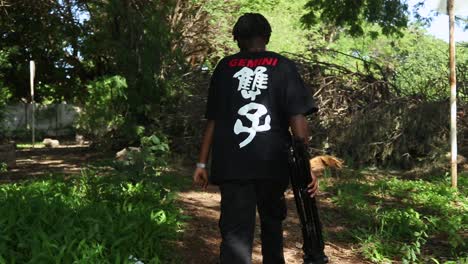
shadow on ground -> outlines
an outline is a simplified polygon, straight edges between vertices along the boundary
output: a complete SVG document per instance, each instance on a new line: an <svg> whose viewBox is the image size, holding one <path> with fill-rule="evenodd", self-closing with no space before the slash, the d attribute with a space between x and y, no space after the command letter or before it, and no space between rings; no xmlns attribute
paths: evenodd
<svg viewBox="0 0 468 264"><path fill-rule="evenodd" d="M8 171L0 174L0 182L9 182L40 177L41 175L56 174L75 174L80 173L81 169L86 166L104 158L110 154L108 153L100 153L95 150L92 150L89 146L71 145L63 145L57 148L31 148L17 149L16 154L16 166Z"/></svg>

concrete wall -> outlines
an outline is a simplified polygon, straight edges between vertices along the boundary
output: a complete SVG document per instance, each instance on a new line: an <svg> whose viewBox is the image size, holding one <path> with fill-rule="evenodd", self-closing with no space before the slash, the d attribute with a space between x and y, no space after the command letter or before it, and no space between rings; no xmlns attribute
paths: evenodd
<svg viewBox="0 0 468 264"><path fill-rule="evenodd" d="M73 128L73 124L78 115L80 109L72 105L62 103L58 104L42 105L36 104L35 118L36 130L38 133L46 136L55 136L74 135ZM32 104L19 103L14 105L10 105L5 108L4 119L0 125L5 128L7 134L11 135L20 131L27 131L31 129L32 115Z"/></svg>

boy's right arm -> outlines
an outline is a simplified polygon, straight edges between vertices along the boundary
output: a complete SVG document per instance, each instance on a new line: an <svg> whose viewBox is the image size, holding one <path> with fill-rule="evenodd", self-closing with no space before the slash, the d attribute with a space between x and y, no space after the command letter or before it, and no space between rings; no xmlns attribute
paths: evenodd
<svg viewBox="0 0 468 264"><path fill-rule="evenodd" d="M210 152L213 137L215 122L214 120L208 120L205 130L204 135L201 146L198 162L199 163L207 164ZM193 177L193 183L199 185L203 188L206 189L208 185L208 173L206 168L199 168L197 167L194 172Z"/></svg>
<svg viewBox="0 0 468 264"><path fill-rule="evenodd" d="M306 117L303 115L295 115L290 117L289 122L294 138L296 138L302 140L306 146L308 145L309 133L309 131ZM319 185L317 176L312 173L312 170L311 173L312 180L308 187L308 192L311 197L315 196L316 193L318 189Z"/></svg>

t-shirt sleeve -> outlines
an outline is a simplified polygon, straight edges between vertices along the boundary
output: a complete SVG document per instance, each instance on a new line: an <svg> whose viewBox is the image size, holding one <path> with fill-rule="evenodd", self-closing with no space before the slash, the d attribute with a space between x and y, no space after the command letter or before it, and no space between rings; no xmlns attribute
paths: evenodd
<svg viewBox="0 0 468 264"><path fill-rule="evenodd" d="M299 114L308 115L318 111L318 108L314 102L311 90L307 88L304 84L302 79L295 65L291 62L288 66L286 73L285 80L285 89L283 105L284 105L284 110L288 116L298 115Z"/></svg>
<svg viewBox="0 0 468 264"><path fill-rule="evenodd" d="M217 107L217 101L218 103L220 99L219 96L219 88L220 90L219 83L221 63L220 61L215 69L211 78L210 84L209 87L207 103L206 105L205 118L209 120L213 120L216 119Z"/></svg>

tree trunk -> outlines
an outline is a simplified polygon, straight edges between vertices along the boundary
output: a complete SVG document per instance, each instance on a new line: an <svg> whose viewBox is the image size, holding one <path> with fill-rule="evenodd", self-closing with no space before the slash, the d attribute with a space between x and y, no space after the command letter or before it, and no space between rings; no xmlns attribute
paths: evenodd
<svg viewBox="0 0 468 264"><path fill-rule="evenodd" d="M457 134L456 117L457 113L456 100L456 76L455 53L454 26L454 17L455 19L454 10L454 0L447 0L447 6L449 17L449 22L450 42L449 46L450 68L450 93L451 91L450 102L451 114L450 118L451 128L450 138L451 142L451 173L452 187L456 189L457 187Z"/></svg>

